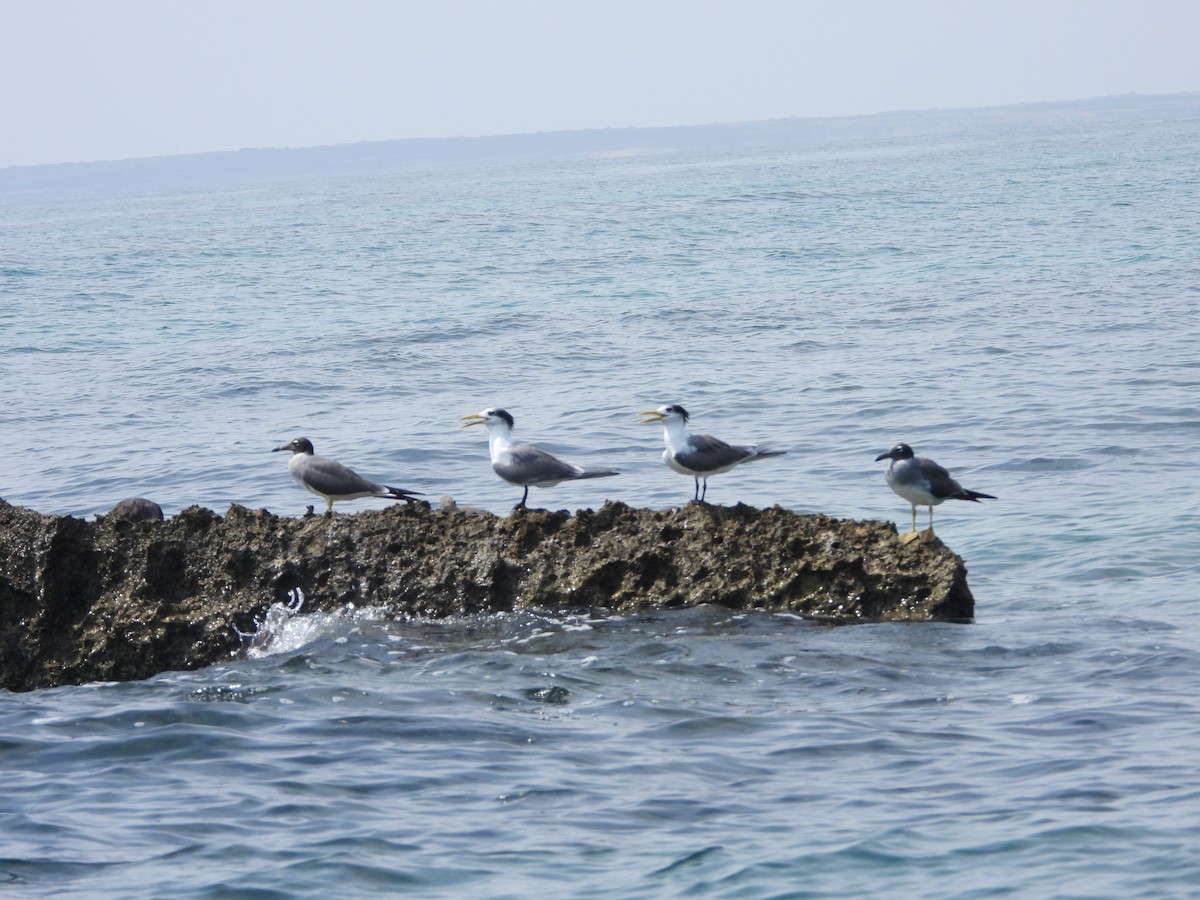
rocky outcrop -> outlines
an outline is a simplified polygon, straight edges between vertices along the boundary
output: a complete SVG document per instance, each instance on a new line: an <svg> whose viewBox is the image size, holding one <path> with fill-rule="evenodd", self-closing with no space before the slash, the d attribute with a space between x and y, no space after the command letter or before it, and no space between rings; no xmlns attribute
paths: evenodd
<svg viewBox="0 0 1200 900"><path fill-rule="evenodd" d="M288 518L235 506L223 517L207 509L192 507L165 521L130 522L115 515L92 521L40 514L0 502L0 686L13 690L97 680L126 680L211 664L239 653L243 634L298 587L309 611L338 609L349 603L382 607L396 613L435 618L528 608L546 611L620 613L712 603L729 607L786 610L831 621L968 619L974 612L963 561L938 541L902 543L890 523L843 520L782 510L698 505L662 511L634 509L617 502L579 513L524 511L502 518L474 510L398 504L379 511Z"/></svg>

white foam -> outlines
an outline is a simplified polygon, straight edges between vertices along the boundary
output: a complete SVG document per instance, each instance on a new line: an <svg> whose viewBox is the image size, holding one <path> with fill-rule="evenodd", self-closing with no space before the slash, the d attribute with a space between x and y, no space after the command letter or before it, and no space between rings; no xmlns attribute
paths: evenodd
<svg viewBox="0 0 1200 900"><path fill-rule="evenodd" d="M287 603L278 602L271 605L262 619L256 619L253 633L238 633L248 645L246 654L250 658L261 658L294 652L324 637L338 635L335 641L346 642L344 632L348 625L367 620L379 620L385 616L384 611L371 607L357 608L352 603L335 612L319 612L301 614L305 599L302 590L298 588L290 592Z"/></svg>

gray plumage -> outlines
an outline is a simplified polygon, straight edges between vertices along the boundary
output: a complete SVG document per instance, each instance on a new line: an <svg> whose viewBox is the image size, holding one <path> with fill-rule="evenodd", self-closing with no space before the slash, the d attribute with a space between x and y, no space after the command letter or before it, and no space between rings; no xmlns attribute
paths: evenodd
<svg viewBox="0 0 1200 900"><path fill-rule="evenodd" d="M489 434L489 448L493 471L505 481L524 488L523 496L513 509L525 508L530 486L542 488L554 486L563 481L588 479L621 474L617 469L582 466L564 461L534 445L513 443L510 435L515 424L513 416L504 409L490 408L476 414L471 414L460 418L463 428L481 424L487 427Z"/></svg>
<svg viewBox="0 0 1200 900"><path fill-rule="evenodd" d="M662 424L664 429L664 461L673 470L693 477L695 482L694 501L705 502L708 477L728 471L742 463L784 455L787 451L770 449L759 445L732 445L711 435L687 433L685 426L691 416L682 406L675 404L641 412L641 424Z"/></svg>
<svg viewBox="0 0 1200 900"><path fill-rule="evenodd" d="M672 457L675 463L690 473L699 474L712 474L727 471L740 463L781 455L786 452L760 448L755 445L731 445L722 440L710 435L700 434L688 434L685 446L673 452Z"/></svg>
<svg viewBox="0 0 1200 900"><path fill-rule="evenodd" d="M911 503L912 511L912 533L916 533L916 507L921 504L929 507L929 534L933 535L933 507L949 499L977 502L981 499L998 499L992 495L963 488L946 469L931 459L917 457L909 445L899 442L888 451L876 457L876 461L887 459L892 460L885 474L889 485L895 493Z"/></svg>
<svg viewBox="0 0 1200 900"><path fill-rule="evenodd" d="M327 500L327 513L332 511L333 502L370 497L397 499L413 502L419 493L378 483L364 477L342 464L330 458L315 455L312 443L306 438L301 437L275 448L272 452L291 451L288 467L293 478L302 488Z"/></svg>
<svg viewBox="0 0 1200 900"><path fill-rule="evenodd" d="M550 487L566 480L576 480L620 474L616 469L590 468L566 462L535 446L527 444L515 444L507 447L492 465L493 470L503 479L513 484L525 486Z"/></svg>

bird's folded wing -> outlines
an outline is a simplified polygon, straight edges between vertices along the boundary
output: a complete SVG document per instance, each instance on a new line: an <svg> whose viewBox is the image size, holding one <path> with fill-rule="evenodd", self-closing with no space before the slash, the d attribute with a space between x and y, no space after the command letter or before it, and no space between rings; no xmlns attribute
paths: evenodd
<svg viewBox="0 0 1200 900"><path fill-rule="evenodd" d="M301 475L305 484L318 493L328 496L335 496L365 492L382 492L382 486L361 476L334 460L318 458L312 458L301 468Z"/></svg>
<svg viewBox="0 0 1200 900"><path fill-rule="evenodd" d="M688 435L687 447L675 454L676 461L693 470L703 472L730 465L752 456L754 452L752 448L731 445L715 437L702 435Z"/></svg>
<svg viewBox="0 0 1200 900"><path fill-rule="evenodd" d="M547 452L531 445L522 444L510 447L497 462L493 463L493 470L504 479L517 484L537 484L541 482L555 482L579 477L583 470L579 467L560 460Z"/></svg>

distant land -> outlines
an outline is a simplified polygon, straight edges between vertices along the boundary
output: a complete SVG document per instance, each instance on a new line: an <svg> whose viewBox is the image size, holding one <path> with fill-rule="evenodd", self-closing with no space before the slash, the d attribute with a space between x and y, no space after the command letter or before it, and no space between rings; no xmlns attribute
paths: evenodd
<svg viewBox="0 0 1200 900"><path fill-rule="evenodd" d="M1165 95L1124 95L1072 101L1021 104L971 109L903 111L848 117L798 118L693 126L611 128L494 136L377 141L306 148L254 149L108 161L0 168L0 199L45 195L206 190L317 178L381 175L414 169L513 164L594 157L640 156L685 151L761 150L830 146L908 138L972 135L1050 128L1066 129L1092 123L1144 123L1200 117L1199 91Z"/></svg>

